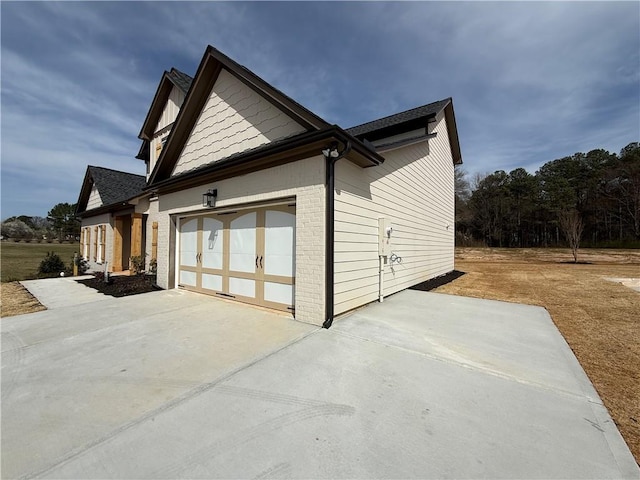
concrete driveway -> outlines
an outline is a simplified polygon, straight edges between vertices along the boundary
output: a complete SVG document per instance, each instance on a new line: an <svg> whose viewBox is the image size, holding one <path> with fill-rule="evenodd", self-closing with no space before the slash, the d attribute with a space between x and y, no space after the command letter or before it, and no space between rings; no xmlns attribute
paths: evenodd
<svg viewBox="0 0 640 480"><path fill-rule="evenodd" d="M336 321L330 331L299 323L275 313L176 290L119 299L110 298L2 320L2 478L11 478L547 478L640 478L640 472L602 403L544 309L407 290Z"/></svg>

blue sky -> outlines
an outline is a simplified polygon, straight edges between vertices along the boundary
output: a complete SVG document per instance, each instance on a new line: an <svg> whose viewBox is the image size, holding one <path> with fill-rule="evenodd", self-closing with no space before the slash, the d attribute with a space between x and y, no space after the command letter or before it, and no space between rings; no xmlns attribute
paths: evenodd
<svg viewBox="0 0 640 480"><path fill-rule="evenodd" d="M144 163L134 158L141 144L137 137L163 71L174 67L193 75L208 44L213 45L328 121L345 128L450 96L453 98L465 169L471 174L524 167L532 173L549 160L600 147L615 152L640 137L640 2L485 2L219 3L127 2L69 3L1 2L1 218L24 214L42 216L57 202L76 203L87 164L144 174Z"/></svg>

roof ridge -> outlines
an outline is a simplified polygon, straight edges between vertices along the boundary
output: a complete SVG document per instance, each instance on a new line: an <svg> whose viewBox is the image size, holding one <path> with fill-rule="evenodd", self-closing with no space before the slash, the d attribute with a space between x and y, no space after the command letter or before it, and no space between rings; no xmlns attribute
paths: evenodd
<svg viewBox="0 0 640 480"><path fill-rule="evenodd" d="M146 176L144 175L137 174L120 170L118 170L106 167L93 165L88 165L89 170L90 169L97 169L106 170L118 173L137 176L142 178L146 178Z"/></svg>

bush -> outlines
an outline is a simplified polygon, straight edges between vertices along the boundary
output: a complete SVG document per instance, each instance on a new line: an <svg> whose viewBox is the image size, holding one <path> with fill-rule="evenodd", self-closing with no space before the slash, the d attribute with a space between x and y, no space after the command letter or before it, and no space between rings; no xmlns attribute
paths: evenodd
<svg viewBox="0 0 640 480"><path fill-rule="evenodd" d="M130 260L130 268L132 271L134 275L138 275L142 273L144 269L145 264L144 259L142 256L132 256Z"/></svg>
<svg viewBox="0 0 640 480"><path fill-rule="evenodd" d="M101 282L108 284L112 284L113 280L109 274L104 272L105 271L97 271L95 272L94 273L94 277L96 281Z"/></svg>
<svg viewBox="0 0 640 480"><path fill-rule="evenodd" d="M78 275L84 275L87 271L89 269L89 265L88 261L81 256L77 256L76 258L75 255L72 259L72 263L74 262L77 267L78 271Z"/></svg>
<svg viewBox="0 0 640 480"><path fill-rule="evenodd" d="M53 252L48 252L45 257L41 262L39 267L38 272L41 275L49 276L53 274L57 275L61 272L65 271L65 265L60 256Z"/></svg>

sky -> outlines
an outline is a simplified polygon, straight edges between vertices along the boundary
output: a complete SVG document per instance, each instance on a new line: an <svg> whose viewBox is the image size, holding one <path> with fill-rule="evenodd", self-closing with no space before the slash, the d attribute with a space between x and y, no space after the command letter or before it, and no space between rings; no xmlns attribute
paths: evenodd
<svg viewBox="0 0 640 480"><path fill-rule="evenodd" d="M193 76L208 44L214 46L327 121L346 128L452 96L464 164L469 176L522 167L533 173L547 161L600 148L616 153L629 143L640 140L640 2L260 2L256 3L234 2L1 2L0 153L1 196L0 215L3 219L16 215L43 216L58 202L76 203L88 164L144 174L144 162L135 159L141 142L137 137L163 72L173 66Z"/></svg>

